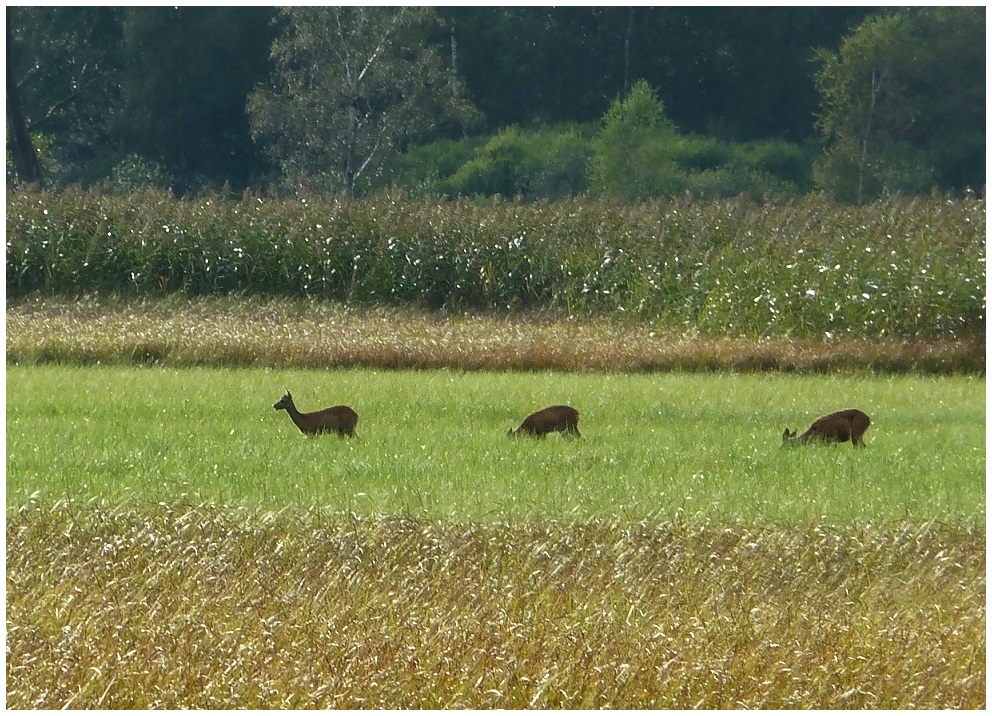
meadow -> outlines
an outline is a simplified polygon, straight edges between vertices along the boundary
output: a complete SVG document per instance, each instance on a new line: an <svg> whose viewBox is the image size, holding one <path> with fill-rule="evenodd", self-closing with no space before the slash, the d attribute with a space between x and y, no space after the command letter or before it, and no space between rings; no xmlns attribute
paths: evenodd
<svg viewBox="0 0 992 716"><path fill-rule="evenodd" d="M984 378L841 375L812 377L775 374L614 374L335 370L135 367L11 366L7 370L7 507L38 499L217 503L277 509L289 505L366 514L404 514L429 519L586 519L608 513L641 518L799 522L984 521ZM873 417L865 451L845 446L798 450L780 450L783 428L805 428L819 414L856 405ZM271 407L288 387L303 411L346 402L359 411L358 441L303 437L284 413ZM506 433L533 410L556 402L578 407L583 439L508 440Z"/></svg>
<svg viewBox="0 0 992 716"><path fill-rule="evenodd" d="M868 375L523 373L43 365L7 369L7 703L8 707L143 708L982 708L985 704L984 378ZM781 450L781 427L802 425L841 399L864 407L874 417L864 450L844 445ZM359 409L359 440L304 437L273 404L287 386L306 409L345 397ZM504 433L535 406L560 400L582 407L582 439L511 440Z"/></svg>

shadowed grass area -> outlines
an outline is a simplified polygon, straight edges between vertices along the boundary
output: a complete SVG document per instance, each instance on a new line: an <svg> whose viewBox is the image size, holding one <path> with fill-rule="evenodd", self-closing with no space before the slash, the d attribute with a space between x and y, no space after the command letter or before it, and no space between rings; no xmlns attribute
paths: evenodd
<svg viewBox="0 0 992 716"><path fill-rule="evenodd" d="M545 520L484 524L282 510L276 513L220 509L186 504L111 507L95 502L24 506L7 520L7 706L11 708L607 708L985 708L985 531L934 524L837 528L813 523L788 527L596 519L574 525Z"/></svg>
<svg viewBox="0 0 992 716"><path fill-rule="evenodd" d="M71 362L76 363L297 367L364 367L384 369L428 369L616 372L703 371L778 371L812 373L859 370L944 374L985 372L985 337L956 340L852 339L752 339L699 337L641 323L589 318L576 321L562 314L490 315L448 315L390 309L354 310L340 304L287 299L227 298L182 299L174 298L147 301L36 299L15 302L7 306L7 363Z"/></svg>

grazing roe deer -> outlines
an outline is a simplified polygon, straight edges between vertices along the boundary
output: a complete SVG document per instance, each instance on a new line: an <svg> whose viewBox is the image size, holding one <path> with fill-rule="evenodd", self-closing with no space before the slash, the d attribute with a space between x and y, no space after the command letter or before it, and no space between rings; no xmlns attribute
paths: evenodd
<svg viewBox="0 0 992 716"><path fill-rule="evenodd" d="M340 436L357 437L354 431L358 421L358 414L348 406L340 405L309 413L301 413L296 407L292 397L288 390L285 395L273 406L275 410L285 409L294 423L302 433L309 436L327 432L335 432Z"/></svg>
<svg viewBox="0 0 992 716"><path fill-rule="evenodd" d="M870 424L870 419L868 415L858 409L849 409L832 413L818 418L805 433L797 437L795 431L790 432L787 427L783 435L783 445L805 444L814 441L828 443L833 442L842 443L850 440L854 447L860 446L865 447L863 436Z"/></svg>
<svg viewBox="0 0 992 716"><path fill-rule="evenodd" d="M547 407L528 416L516 431L510 429L507 436L516 437L525 434L540 438L544 438L547 433L556 431L568 436L580 437L577 425L579 418L579 412L570 406L562 405L556 405Z"/></svg>

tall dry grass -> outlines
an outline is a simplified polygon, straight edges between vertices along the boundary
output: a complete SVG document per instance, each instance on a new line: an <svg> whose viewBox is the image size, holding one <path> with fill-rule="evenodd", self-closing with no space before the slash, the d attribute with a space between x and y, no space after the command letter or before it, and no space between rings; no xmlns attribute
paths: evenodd
<svg viewBox="0 0 992 716"><path fill-rule="evenodd" d="M703 370L825 372L840 370L867 370L942 374L985 371L985 338L931 340L838 338L833 340L786 338L761 340L677 334L642 323L590 318L575 320L563 314L539 313L504 315L441 314L388 308L358 309L335 303L241 297L132 301L92 298L74 300L36 297L7 304L7 362L136 363L294 367L370 367L386 369L449 368L472 370L646 371Z"/></svg>
<svg viewBox="0 0 992 716"><path fill-rule="evenodd" d="M116 506L64 503L43 507L35 503L7 516L7 706L11 708L214 708L985 708L985 532L947 525L763 526L630 522L476 524L291 512L268 514L191 505Z"/></svg>

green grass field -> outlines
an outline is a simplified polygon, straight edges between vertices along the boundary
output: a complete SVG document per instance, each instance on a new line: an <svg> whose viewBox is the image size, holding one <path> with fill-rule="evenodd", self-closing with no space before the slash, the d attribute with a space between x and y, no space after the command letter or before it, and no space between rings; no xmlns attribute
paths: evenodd
<svg viewBox="0 0 992 716"><path fill-rule="evenodd" d="M279 509L288 505L367 514L402 514L431 519L501 520L539 517L571 521L608 514L640 518L793 523L931 520L985 523L985 378L672 374L653 375L349 370L337 371L83 367L7 366L7 509L31 500L182 501ZM865 451L844 446L779 449L784 427L804 429L817 415L848 407L860 407L872 417ZM359 411L359 441L302 437L285 413L271 407L288 387L304 412L344 402ZM569 403L580 409L582 439L509 440L505 434L529 412L552 403Z"/></svg>

